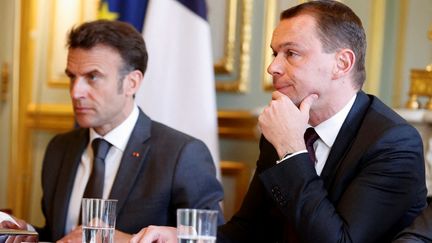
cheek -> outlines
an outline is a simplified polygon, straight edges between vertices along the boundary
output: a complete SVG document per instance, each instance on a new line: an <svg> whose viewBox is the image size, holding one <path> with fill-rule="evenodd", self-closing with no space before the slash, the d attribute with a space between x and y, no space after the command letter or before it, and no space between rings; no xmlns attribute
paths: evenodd
<svg viewBox="0 0 432 243"><path fill-rule="evenodd" d="M97 97L101 97L100 96L97 90L92 90L94 91L88 92L88 99L93 100L91 101L96 101L100 98Z"/></svg>

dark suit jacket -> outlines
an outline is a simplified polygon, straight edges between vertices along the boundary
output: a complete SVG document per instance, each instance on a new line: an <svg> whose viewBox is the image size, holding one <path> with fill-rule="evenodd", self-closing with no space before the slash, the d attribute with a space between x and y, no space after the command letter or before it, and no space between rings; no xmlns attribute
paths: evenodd
<svg viewBox="0 0 432 243"><path fill-rule="evenodd" d="M413 224L409 227L405 229L400 233L398 235L393 243L419 243L423 242L432 243L432 204L429 205L415 220Z"/></svg>
<svg viewBox="0 0 432 243"><path fill-rule="evenodd" d="M219 203L223 197L222 188L215 175L215 168L210 153L205 145L200 141L157 122L151 120L140 110L139 117L126 147L109 197L113 199L118 199L116 228L127 233L137 233L140 229L149 225L176 225L176 208L199 208L220 210ZM39 231L41 241L55 241L64 236L65 223L70 197L81 156L89 141L89 129L77 129L70 132L58 135L51 140L47 148L43 163L42 176L42 184L43 192L42 207L46 222L45 227ZM220 212L219 223L223 223L223 216ZM131 154L137 152L141 155L137 158Z"/></svg>
<svg viewBox="0 0 432 243"><path fill-rule="evenodd" d="M276 151L268 141L262 138L260 144L260 154L257 164L256 172L240 209L227 224L219 227L218 242L341 242L389 242L402 229L411 223L414 218L426 206L426 194L422 140L417 131L399 116L375 97L359 92L353 106L344 122L332 148L321 175L318 176L306 153L299 154L279 164L274 163L278 158Z"/></svg>

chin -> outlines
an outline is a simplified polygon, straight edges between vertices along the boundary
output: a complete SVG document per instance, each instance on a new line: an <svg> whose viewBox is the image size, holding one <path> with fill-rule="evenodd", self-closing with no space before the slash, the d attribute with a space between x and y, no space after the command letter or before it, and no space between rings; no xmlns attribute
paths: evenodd
<svg viewBox="0 0 432 243"><path fill-rule="evenodd" d="M299 105L301 101L301 99L296 95L291 92L289 91L291 90L283 89L282 89L277 90L289 98L295 105Z"/></svg>
<svg viewBox="0 0 432 243"><path fill-rule="evenodd" d="M81 119L77 117L75 118L75 122L76 124L74 125L82 128L89 128L91 127L91 123L90 122L83 119Z"/></svg>
<svg viewBox="0 0 432 243"><path fill-rule="evenodd" d="M276 90L283 94L287 96L291 99L293 99L293 97L296 97L296 93L292 86L283 86L285 87L277 88Z"/></svg>

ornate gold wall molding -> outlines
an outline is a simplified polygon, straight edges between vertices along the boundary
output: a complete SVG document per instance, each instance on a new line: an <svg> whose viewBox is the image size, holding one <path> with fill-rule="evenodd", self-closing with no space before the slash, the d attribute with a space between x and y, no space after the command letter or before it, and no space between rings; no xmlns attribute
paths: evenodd
<svg viewBox="0 0 432 243"><path fill-rule="evenodd" d="M404 83L403 72L403 68L406 60L405 56L406 42L406 35L408 18L409 4L407 0L401 0L400 2L398 18L399 19L398 30L396 41L396 55L394 67L394 74L395 80L393 88L392 106L397 107L401 105L402 97L403 94L402 91Z"/></svg>
<svg viewBox="0 0 432 243"><path fill-rule="evenodd" d="M33 64L35 49L34 32L38 23L36 10L37 0L28 0L25 5L20 5L20 19L19 24L20 35L19 58L19 68L17 80L19 84L13 84L20 89L14 87L14 101L13 118L12 128L11 151L9 165L9 173L10 177L8 187L8 204L13 210L15 216L26 219L29 214L29 209L28 205L31 194L31 184L33 176L32 163L30 160L32 148L32 135L26 127L26 106L29 102L31 98L32 83L34 70Z"/></svg>
<svg viewBox="0 0 432 243"><path fill-rule="evenodd" d="M235 44L238 38L237 33L237 26L242 23L238 23L237 19L237 15L240 1L238 0L227 0L228 6L227 11L225 14L225 18L222 18L222 20L226 19L227 22L225 23L226 29L224 51L224 56L219 60L214 63L214 70L216 74L229 74L233 72L235 59Z"/></svg>
<svg viewBox="0 0 432 243"><path fill-rule="evenodd" d="M73 1L67 0L57 0L48 2L50 3L45 7L51 9L50 14L51 19L48 32L48 51L47 49L48 57L47 63L48 87L68 88L69 84L69 80L64 73L64 68L66 65L66 61L67 51L65 45L65 39L70 28L74 25L86 21L95 19L96 17L99 0L84 1L84 0ZM71 13L68 17L64 17L66 8Z"/></svg>
<svg viewBox="0 0 432 243"><path fill-rule="evenodd" d="M19 167L18 163L13 163L18 161L19 158L18 155L20 151L20 147L17 146L22 137L19 132L20 122L19 118L21 114L19 112L20 105L19 98L20 88L19 90L20 82L20 71L19 66L21 62L20 58L13 58L12 71L12 82L9 84L12 86L11 99L11 115L10 124L11 130L10 141L9 139L11 145L9 151L10 159L8 162L8 168L9 176L12 177L17 175L16 171ZM14 204L17 198L15 197L16 193L15 194L14 190L19 187L13 183L9 184L12 179L8 179L7 206L9 208L16 208ZM16 0L15 3L16 5L14 9L14 20L15 26L19 26L21 22L22 16L21 6L22 4L21 0ZM20 28L14 27L13 38L15 43L19 43L20 37L22 34ZM14 44L13 57L19 57L20 55L21 46L18 44ZM14 210L14 215L18 216L16 212Z"/></svg>
<svg viewBox="0 0 432 243"><path fill-rule="evenodd" d="M381 0L377 1L371 1L371 17L369 30L366 34L368 43L366 59L367 78L364 89L368 92L378 96L380 92L381 69L383 60L382 57L383 53L385 20L386 2Z"/></svg>
<svg viewBox="0 0 432 243"><path fill-rule="evenodd" d="M247 165L242 161L221 161L220 163L221 173L223 178L233 178L235 183L234 186L231 190L225 191L225 194L229 191L233 192L229 196L233 197L233 205L230 207L224 209L224 216L228 221L232 216L240 207L244 197L247 191L250 179L249 172ZM225 201L228 195L225 196Z"/></svg>
<svg viewBox="0 0 432 243"><path fill-rule="evenodd" d="M252 7L252 0L228 0L227 24L226 41L224 54L226 55L219 61L217 61L214 67L217 75L227 74L231 77L225 80L217 77L216 86L217 91L239 92L243 92L247 90L249 81L250 54ZM240 51L236 52L236 44L240 40ZM236 14L241 13L240 19ZM237 70L235 70L234 66L238 66ZM236 58L236 54L240 55ZM231 78L232 76L236 77L238 78Z"/></svg>
<svg viewBox="0 0 432 243"><path fill-rule="evenodd" d="M219 136L222 138L242 139L249 140L257 140L259 136L257 128L257 116L249 111L245 110L218 110L218 126Z"/></svg>
<svg viewBox="0 0 432 243"><path fill-rule="evenodd" d="M274 29L277 23L278 19L276 16L278 16L277 0L267 0L267 4L265 6L265 32L264 52L263 51L264 62L262 82L262 87L265 91L269 91L273 90L272 79L271 75L266 72L267 68L271 63L273 59L272 51L270 47L271 43L272 35Z"/></svg>
<svg viewBox="0 0 432 243"><path fill-rule="evenodd" d="M27 127L33 129L39 130L56 131L58 132L67 131L73 128L74 122L74 118L73 113L72 106L67 104L29 104L27 110Z"/></svg>
<svg viewBox="0 0 432 243"><path fill-rule="evenodd" d="M41 130L61 132L72 129L74 124L73 111L71 105L67 104L29 104L27 108L26 123L26 127L35 130ZM228 138L253 140L257 139L257 131L256 127L257 123L257 116L251 112L246 110L220 110L218 113L218 123L219 137Z"/></svg>

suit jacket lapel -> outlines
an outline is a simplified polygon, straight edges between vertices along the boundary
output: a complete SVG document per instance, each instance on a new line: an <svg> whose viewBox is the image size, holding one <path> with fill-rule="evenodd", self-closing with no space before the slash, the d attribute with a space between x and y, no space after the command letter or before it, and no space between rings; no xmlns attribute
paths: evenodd
<svg viewBox="0 0 432 243"><path fill-rule="evenodd" d="M89 138L89 134L88 129L82 129L78 133L78 135L73 138L65 149L65 154L63 164L60 170L59 175L59 180L56 189L55 203L53 203L53 233L54 239L56 239L63 235L64 232L70 198L75 179L78 166L81 160L81 157L84 150L88 143Z"/></svg>
<svg viewBox="0 0 432 243"><path fill-rule="evenodd" d="M336 172L344 160L354 139L357 134L362 121L370 102L369 98L363 91L359 91L357 95L356 99L337 136L335 142L332 147L325 165L323 170L321 174L321 178L323 179L325 188L329 189L334 181Z"/></svg>
<svg viewBox="0 0 432 243"><path fill-rule="evenodd" d="M139 116L136 124L132 132L125 150L123 154L119 168L113 185L110 194L109 198L118 200L117 207L117 214L119 213L127 200L129 194L141 170L146 162L145 158L150 148L150 145L144 143L150 138L151 132L151 120L140 110Z"/></svg>

